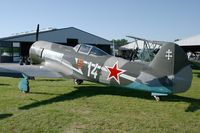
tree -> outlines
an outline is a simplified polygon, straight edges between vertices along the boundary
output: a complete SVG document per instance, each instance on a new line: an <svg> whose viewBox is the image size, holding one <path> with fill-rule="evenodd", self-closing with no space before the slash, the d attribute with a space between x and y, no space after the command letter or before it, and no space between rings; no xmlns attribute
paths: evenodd
<svg viewBox="0 0 200 133"><path fill-rule="evenodd" d="M121 46L128 44L128 40L124 39L116 39L118 40L113 39L112 41L115 45L115 49L117 49Z"/></svg>
<svg viewBox="0 0 200 133"><path fill-rule="evenodd" d="M118 48L124 45L128 44L128 40L124 39L116 39L118 40L113 39L112 41L114 44L115 50L112 52L114 52L113 55L117 55L117 56L121 55L118 50L120 49ZM113 48L113 47L112 46L112 48Z"/></svg>

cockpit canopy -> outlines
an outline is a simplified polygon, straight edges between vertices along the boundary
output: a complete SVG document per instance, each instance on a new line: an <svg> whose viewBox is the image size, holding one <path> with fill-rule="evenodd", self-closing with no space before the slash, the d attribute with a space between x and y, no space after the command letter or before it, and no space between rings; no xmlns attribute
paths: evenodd
<svg viewBox="0 0 200 133"><path fill-rule="evenodd" d="M97 56L104 56L109 55L109 54L98 48L94 46L83 44L79 44L75 46L74 49L76 52L88 55Z"/></svg>

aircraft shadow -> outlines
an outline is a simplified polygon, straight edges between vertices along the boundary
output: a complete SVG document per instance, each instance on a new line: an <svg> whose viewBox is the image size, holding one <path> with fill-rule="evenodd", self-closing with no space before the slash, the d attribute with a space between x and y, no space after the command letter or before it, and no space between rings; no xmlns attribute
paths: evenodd
<svg viewBox="0 0 200 133"><path fill-rule="evenodd" d="M58 94L45 92L28 92L31 94L35 94L48 95L60 95Z"/></svg>
<svg viewBox="0 0 200 133"><path fill-rule="evenodd" d="M185 102L190 104L185 110L185 112L194 112L200 109L200 99L198 99L187 97L175 95L171 95L167 97L163 97L162 100L162 101L173 102Z"/></svg>
<svg viewBox="0 0 200 133"><path fill-rule="evenodd" d="M65 79L60 78L57 78L53 79L34 79L37 81L65 81Z"/></svg>
<svg viewBox="0 0 200 133"><path fill-rule="evenodd" d="M7 118L12 116L14 114L0 114L0 120L3 119Z"/></svg>
<svg viewBox="0 0 200 133"><path fill-rule="evenodd" d="M10 84L4 84L0 83L0 86L10 86Z"/></svg>
<svg viewBox="0 0 200 133"><path fill-rule="evenodd" d="M118 87L97 86L77 86L75 91L69 92L71 93L66 93L46 100L33 102L33 103L19 107L19 109L23 110L27 110L33 108L57 102L59 102L67 100L72 100L83 97L90 97L98 95L112 95L128 97L135 97L143 99L154 100L156 100L149 94L151 93L140 91L127 89L123 89ZM192 112L196 111L200 109L200 104L199 106L200 100L200 99L197 99L180 96L174 95L169 95L171 96L163 97L161 98L161 102L186 102L190 104L188 107L185 111L188 112Z"/></svg>

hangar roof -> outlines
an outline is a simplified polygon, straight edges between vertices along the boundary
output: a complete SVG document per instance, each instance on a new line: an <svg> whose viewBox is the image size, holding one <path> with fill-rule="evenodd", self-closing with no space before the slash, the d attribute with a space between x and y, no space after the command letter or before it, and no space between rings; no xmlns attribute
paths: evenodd
<svg viewBox="0 0 200 133"><path fill-rule="evenodd" d="M179 41L174 42L181 46L200 46L200 35L198 35L184 39L183 39Z"/></svg>
<svg viewBox="0 0 200 133"><path fill-rule="evenodd" d="M40 31L39 34L39 40L54 42L59 43L66 43L66 40L69 39L78 39L79 44L80 43L97 44L111 45L112 43L109 41L105 39L89 33L73 27L68 27L70 28L54 29L46 31ZM36 35L35 32L34 33L30 33L19 35L12 36L3 38L0 38L1 41L8 41L25 42L35 42Z"/></svg>

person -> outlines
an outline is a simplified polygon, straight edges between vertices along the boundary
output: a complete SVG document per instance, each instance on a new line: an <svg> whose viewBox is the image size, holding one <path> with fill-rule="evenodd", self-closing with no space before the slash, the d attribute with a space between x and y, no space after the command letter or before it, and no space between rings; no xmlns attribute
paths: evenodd
<svg viewBox="0 0 200 133"><path fill-rule="evenodd" d="M30 59L27 55L25 62L26 65L30 65Z"/></svg>
<svg viewBox="0 0 200 133"><path fill-rule="evenodd" d="M132 51L130 55L130 61L135 61L133 60L138 59L138 50L140 49L137 48L133 50Z"/></svg>
<svg viewBox="0 0 200 133"><path fill-rule="evenodd" d="M24 58L22 55L20 58L19 64L22 65L23 65L23 64L24 60L23 62Z"/></svg>

